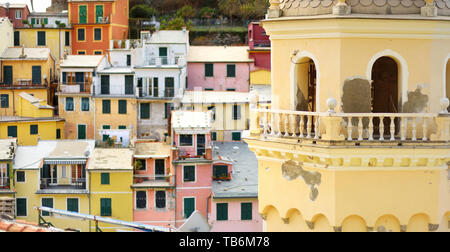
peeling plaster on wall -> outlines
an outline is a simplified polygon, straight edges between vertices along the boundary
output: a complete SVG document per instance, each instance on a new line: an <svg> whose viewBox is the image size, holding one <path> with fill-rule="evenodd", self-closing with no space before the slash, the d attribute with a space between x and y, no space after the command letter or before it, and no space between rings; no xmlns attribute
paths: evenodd
<svg viewBox="0 0 450 252"><path fill-rule="evenodd" d="M305 182L310 188L311 190L310 194L310 198L313 202L317 197L319 192L316 186L320 185L321 181L321 175L319 172L315 172L305 171L302 167L303 163L301 161L298 165L295 161L291 160L287 160L289 161L284 162L282 166L282 174L285 179L290 180L294 180L298 177L302 177Z"/></svg>
<svg viewBox="0 0 450 252"><path fill-rule="evenodd" d="M370 83L367 79L361 78L355 77L357 78L350 78L345 80L343 85L342 102L341 106L344 113L371 113L371 88Z"/></svg>
<svg viewBox="0 0 450 252"><path fill-rule="evenodd" d="M407 230L407 225L400 225L400 232L406 232Z"/></svg>
<svg viewBox="0 0 450 252"><path fill-rule="evenodd" d="M439 224L433 224L429 223L428 226L429 231L435 231L439 228Z"/></svg>
<svg viewBox="0 0 450 252"><path fill-rule="evenodd" d="M427 95L422 94L422 87L420 84L416 89L415 91L408 92L407 97L408 95L408 99L403 105L403 112L406 113L420 113L424 112L427 106L428 102L429 99Z"/></svg>
<svg viewBox="0 0 450 252"><path fill-rule="evenodd" d="M371 113L371 86L369 81L361 77L352 77L345 80L343 86L341 101L341 106L344 113ZM363 127L367 127L369 123L368 118L363 118ZM358 125L358 118L352 118L352 125ZM344 118L344 120L347 124L347 118Z"/></svg>

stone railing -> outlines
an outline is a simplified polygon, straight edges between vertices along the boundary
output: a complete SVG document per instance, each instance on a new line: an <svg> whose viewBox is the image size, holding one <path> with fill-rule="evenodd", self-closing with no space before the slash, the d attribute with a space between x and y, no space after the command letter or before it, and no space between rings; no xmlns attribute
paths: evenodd
<svg viewBox="0 0 450 252"><path fill-rule="evenodd" d="M440 113L337 113L333 110L336 105L336 101L330 98L327 103L330 109L326 112L313 112L267 109L257 108L257 105L251 101L250 128L250 134L254 136L261 135L268 137L335 141L441 141L450 142L450 115L447 111L448 103L448 99L443 98L441 102L442 110Z"/></svg>

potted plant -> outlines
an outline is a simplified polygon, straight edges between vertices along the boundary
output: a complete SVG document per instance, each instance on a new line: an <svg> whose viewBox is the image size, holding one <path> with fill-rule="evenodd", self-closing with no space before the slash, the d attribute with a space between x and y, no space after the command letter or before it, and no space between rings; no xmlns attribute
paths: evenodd
<svg viewBox="0 0 450 252"><path fill-rule="evenodd" d="M27 26L29 26L29 24L28 20L22 20L22 24L23 24Z"/></svg>

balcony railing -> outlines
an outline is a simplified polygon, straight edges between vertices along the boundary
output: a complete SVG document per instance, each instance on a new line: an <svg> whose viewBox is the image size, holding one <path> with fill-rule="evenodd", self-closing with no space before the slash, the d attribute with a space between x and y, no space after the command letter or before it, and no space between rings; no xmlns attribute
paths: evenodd
<svg viewBox="0 0 450 252"><path fill-rule="evenodd" d="M17 82L9 83L0 83L0 87L14 87L18 88L23 87L44 87L48 86L44 83L39 83L41 84L36 83L33 83L32 80L27 80L24 79L20 80L15 81Z"/></svg>
<svg viewBox="0 0 450 252"><path fill-rule="evenodd" d="M300 111L278 110L258 109L253 108L251 114L251 124L250 133L254 135L261 135L269 137L318 140L365 141L390 142L399 141L421 142L438 141L450 141L450 135L449 131L450 123L450 114L443 110L441 113L335 113L332 109L327 112L306 112Z"/></svg>
<svg viewBox="0 0 450 252"><path fill-rule="evenodd" d="M73 83L63 83L60 85L60 89L59 91L63 93L85 93L90 94L91 92L91 84L89 83L80 83L77 82Z"/></svg>
<svg viewBox="0 0 450 252"><path fill-rule="evenodd" d="M148 65L153 66L172 65L178 65L180 62L180 57L171 57L164 56L160 57L150 57L147 62Z"/></svg>
<svg viewBox="0 0 450 252"><path fill-rule="evenodd" d="M149 95L150 94L149 90L147 90L141 87L137 87L136 92L139 98L174 98L175 96L175 90L172 88L171 88L164 90L163 95L164 96L154 95L155 94Z"/></svg>
<svg viewBox="0 0 450 252"><path fill-rule="evenodd" d="M133 177L133 183L135 187L170 187L174 186L175 182L174 179L174 175L171 174L167 175L157 175L139 174L135 174Z"/></svg>
<svg viewBox="0 0 450 252"><path fill-rule="evenodd" d="M69 183L65 184L57 182L59 181L55 178L41 178L40 183L40 189L70 189L85 190L86 188L86 178L79 178L73 179L75 178L69 178Z"/></svg>
<svg viewBox="0 0 450 252"><path fill-rule="evenodd" d="M140 47L142 47L142 41L139 39L128 39L126 40L111 40L110 43L110 49L132 49Z"/></svg>
<svg viewBox="0 0 450 252"><path fill-rule="evenodd" d="M4 178L0 178L0 190L6 190L11 189L10 186L10 178L2 177Z"/></svg>

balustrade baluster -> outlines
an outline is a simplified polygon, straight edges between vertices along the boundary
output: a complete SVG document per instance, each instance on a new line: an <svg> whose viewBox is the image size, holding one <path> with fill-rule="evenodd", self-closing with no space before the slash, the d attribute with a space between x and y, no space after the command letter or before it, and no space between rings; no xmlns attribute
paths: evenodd
<svg viewBox="0 0 450 252"><path fill-rule="evenodd" d="M315 135L314 139L319 139L320 133L319 117L317 114L315 117Z"/></svg>
<svg viewBox="0 0 450 252"><path fill-rule="evenodd" d="M295 137L296 137L296 125L297 115L293 114L290 115L291 119L290 121L291 125L292 135L290 136Z"/></svg>
<svg viewBox="0 0 450 252"><path fill-rule="evenodd" d="M312 118L309 114L307 117L308 122L307 120L307 138L311 138L311 134L312 122Z"/></svg>
<svg viewBox="0 0 450 252"><path fill-rule="evenodd" d="M402 121L400 123L401 127L400 126L401 133L401 140L404 141L406 140L407 124L407 118L404 118L400 117L399 119Z"/></svg>
<svg viewBox="0 0 450 252"><path fill-rule="evenodd" d="M277 117L277 137L281 137L282 119L281 121L282 115L281 113L276 113Z"/></svg>
<svg viewBox="0 0 450 252"><path fill-rule="evenodd" d="M381 141L384 141L384 116L380 116L379 129L380 136L379 140Z"/></svg>
<svg viewBox="0 0 450 252"><path fill-rule="evenodd" d="M390 140L393 141L395 140L395 117L391 116L390 118L391 120L390 129L390 133L391 135Z"/></svg>
<svg viewBox="0 0 450 252"><path fill-rule="evenodd" d="M362 117L358 117L358 139L359 141L363 140L363 128Z"/></svg>
<svg viewBox="0 0 450 252"><path fill-rule="evenodd" d="M275 112L272 112L271 115L271 120L270 131L271 131L270 135L274 136L275 134Z"/></svg>
<svg viewBox="0 0 450 252"><path fill-rule="evenodd" d="M347 129L348 135L347 140L351 141L352 139L352 132L353 130L352 126L353 128L352 123L352 117L346 117L348 118L348 122Z"/></svg>
<svg viewBox="0 0 450 252"><path fill-rule="evenodd" d="M284 115L284 119L285 129L284 127L285 132L284 136L287 137L289 136L289 127L290 117L288 113L285 113Z"/></svg>
<svg viewBox="0 0 450 252"><path fill-rule="evenodd" d="M263 120L264 128L264 135L268 134L268 111L263 112L264 114Z"/></svg>
<svg viewBox="0 0 450 252"><path fill-rule="evenodd" d="M412 119L413 123L412 128L413 126L412 131L412 141L416 141L417 140L416 135L416 117L413 117Z"/></svg>
<svg viewBox="0 0 450 252"><path fill-rule="evenodd" d="M304 115L300 115L299 129L300 133L299 137L302 138L304 137L303 130L304 132Z"/></svg>
<svg viewBox="0 0 450 252"><path fill-rule="evenodd" d="M427 141L427 129L428 125L427 127L426 117L423 117L423 135L422 139L423 141Z"/></svg>
<svg viewBox="0 0 450 252"><path fill-rule="evenodd" d="M373 117L369 117L369 122L368 135L369 133L368 139L369 141L373 141L374 140L373 135L374 128L373 123Z"/></svg>

